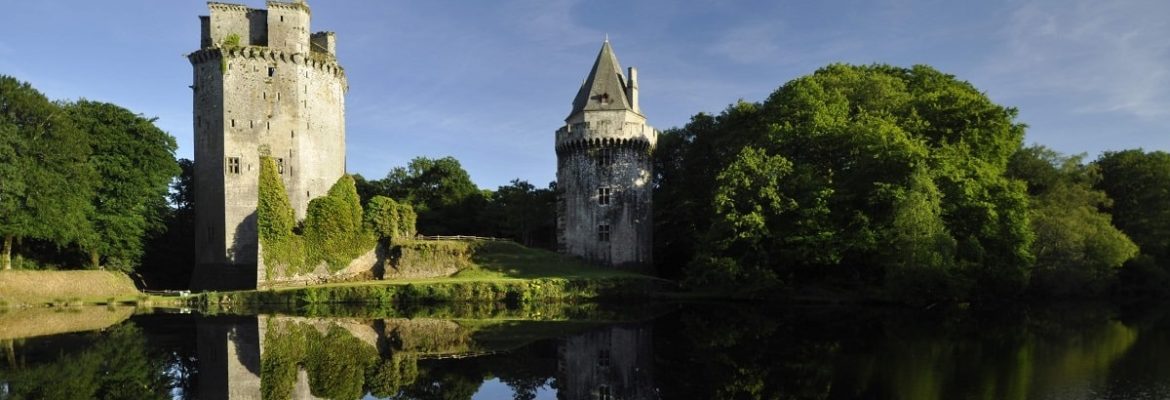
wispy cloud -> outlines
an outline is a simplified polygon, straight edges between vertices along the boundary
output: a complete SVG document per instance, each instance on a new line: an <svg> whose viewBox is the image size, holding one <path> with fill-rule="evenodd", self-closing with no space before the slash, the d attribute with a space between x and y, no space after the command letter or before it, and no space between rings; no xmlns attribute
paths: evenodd
<svg viewBox="0 0 1170 400"><path fill-rule="evenodd" d="M724 32L708 49L711 53L725 57L734 62L742 64L751 64L776 60L781 56L780 52L781 48L776 42L783 29L781 24L773 23L758 23L734 27Z"/></svg>
<svg viewBox="0 0 1170 400"><path fill-rule="evenodd" d="M1017 90L1045 96L1061 93L1077 94L1075 110L1082 113L1120 113L1150 119L1170 117L1170 39L1170 24L1165 17L1170 14L1170 4L1160 0L1109 2L1090 0L1077 0L1073 2L1030 3L1014 10L1009 23L1002 33L1006 42L1002 52L992 60L991 71L1013 82Z"/></svg>

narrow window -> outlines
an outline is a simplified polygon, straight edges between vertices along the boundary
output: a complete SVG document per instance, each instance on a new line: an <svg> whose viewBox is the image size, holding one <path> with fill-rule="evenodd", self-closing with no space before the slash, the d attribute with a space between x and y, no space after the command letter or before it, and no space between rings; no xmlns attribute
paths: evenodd
<svg viewBox="0 0 1170 400"><path fill-rule="evenodd" d="M295 130L291 131L290 132L290 138L295 138Z"/></svg>
<svg viewBox="0 0 1170 400"><path fill-rule="evenodd" d="M604 368L610 366L610 351L607 349L603 349L598 351L598 366Z"/></svg>
<svg viewBox="0 0 1170 400"><path fill-rule="evenodd" d="M274 67L269 67L268 70L268 75L269 77L273 77L275 74L276 68Z"/></svg>
<svg viewBox="0 0 1170 400"><path fill-rule="evenodd" d="M269 129L270 131L271 125L270 127L270 122L266 122L266 129Z"/></svg>
<svg viewBox="0 0 1170 400"><path fill-rule="evenodd" d="M240 157L229 157L227 160L227 174L240 174Z"/></svg>
<svg viewBox="0 0 1170 400"><path fill-rule="evenodd" d="M598 225L598 240L601 242L608 242L610 239L610 225L606 224Z"/></svg>
<svg viewBox="0 0 1170 400"><path fill-rule="evenodd" d="M231 119L230 123L233 128L236 126L235 120L233 119Z"/></svg>
<svg viewBox="0 0 1170 400"><path fill-rule="evenodd" d="M249 122L249 126L250 128L254 128L254 121L250 120Z"/></svg>
<svg viewBox="0 0 1170 400"><path fill-rule="evenodd" d="M284 16L280 16L280 22L284 22Z"/></svg>
<svg viewBox="0 0 1170 400"><path fill-rule="evenodd" d="M263 92L263 99L266 100L267 100L267 92Z"/></svg>
<svg viewBox="0 0 1170 400"><path fill-rule="evenodd" d="M598 189L598 205L609 205L611 196L611 189L607 187L602 187Z"/></svg>
<svg viewBox="0 0 1170 400"><path fill-rule="evenodd" d="M600 385L598 388L598 400L613 400L613 398L610 389L607 385Z"/></svg>
<svg viewBox="0 0 1170 400"><path fill-rule="evenodd" d="M285 166L284 159L282 158L278 158L276 159L276 163L277 169L279 174L283 175L285 171Z"/></svg>
<svg viewBox="0 0 1170 400"><path fill-rule="evenodd" d="M611 149L606 148L602 148L597 150L596 157L599 166L604 167L609 166L612 162L612 154Z"/></svg>

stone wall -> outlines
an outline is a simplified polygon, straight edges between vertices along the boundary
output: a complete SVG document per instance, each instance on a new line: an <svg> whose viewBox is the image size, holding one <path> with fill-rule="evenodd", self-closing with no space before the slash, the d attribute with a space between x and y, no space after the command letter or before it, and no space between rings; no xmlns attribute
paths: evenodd
<svg viewBox="0 0 1170 400"><path fill-rule="evenodd" d="M644 117L632 111L593 111L584 113L557 132L558 173L558 246L560 251L579 256L594 262L647 273L652 263L652 167L650 155L656 143L657 132L645 123Z"/></svg>
<svg viewBox="0 0 1170 400"><path fill-rule="evenodd" d="M195 272L201 281L213 280L222 267L252 269L258 265L258 246L255 215L258 189L259 157L266 154L277 160L291 204L298 219L303 219L310 199L324 195L333 183L345 173L344 95L348 89L346 76L331 51L310 51L309 8L302 3L269 2L267 10L257 10L234 4L209 3L210 15L201 19L203 48L189 55L194 71L195 174L197 267L213 270L207 273ZM241 38L238 46L224 44L232 34ZM201 282L192 282L197 289Z"/></svg>

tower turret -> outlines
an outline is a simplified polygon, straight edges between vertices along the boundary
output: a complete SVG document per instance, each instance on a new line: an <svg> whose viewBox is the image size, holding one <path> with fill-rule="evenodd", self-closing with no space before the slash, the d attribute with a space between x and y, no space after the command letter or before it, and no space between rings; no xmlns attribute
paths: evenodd
<svg viewBox="0 0 1170 400"><path fill-rule="evenodd" d="M191 284L197 288L249 288L266 279L259 262L256 217L260 155L274 158L297 218L303 218L310 199L325 194L331 185L345 173L344 97L348 88L345 73L336 60L333 33L310 34L310 10L304 1L268 1L265 11L235 4L208 2L209 15L201 17L201 48L187 56L193 67L193 89L196 220L196 269Z"/></svg>
<svg viewBox="0 0 1170 400"><path fill-rule="evenodd" d="M651 154L656 145L657 131L647 123L639 108L636 70L631 68L629 77L624 75L608 40L603 45L591 70L574 99L566 124L556 132L556 150L558 157L557 186L559 191L557 228L559 251L606 265L647 272L652 264L652 194L650 184L652 173Z"/></svg>

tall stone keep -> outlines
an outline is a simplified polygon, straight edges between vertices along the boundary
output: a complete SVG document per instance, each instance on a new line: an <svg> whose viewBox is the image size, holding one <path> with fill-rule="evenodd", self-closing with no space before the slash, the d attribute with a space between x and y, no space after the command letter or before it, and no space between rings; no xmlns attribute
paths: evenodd
<svg viewBox="0 0 1170 400"><path fill-rule="evenodd" d="M310 33L311 10L304 1L268 1L266 10L225 3L208 2L209 15L201 17L201 48L188 55L193 71L196 240L196 265L192 285L197 288L254 287L263 273L257 273L258 245L256 217L260 155L267 155L275 159L297 219L303 218L310 198L322 196L345 171L344 96L348 88L346 76L335 55L335 38L332 32Z"/></svg>
<svg viewBox="0 0 1170 400"><path fill-rule="evenodd" d="M639 106L637 71L633 67L624 75L608 40L606 39L588 76L577 93L565 125L556 131L555 146L558 160L557 185L559 192L557 222L558 247L561 252L581 257L596 263L626 269L648 272L652 264L652 173L651 154L656 145L657 131L647 124Z"/></svg>

